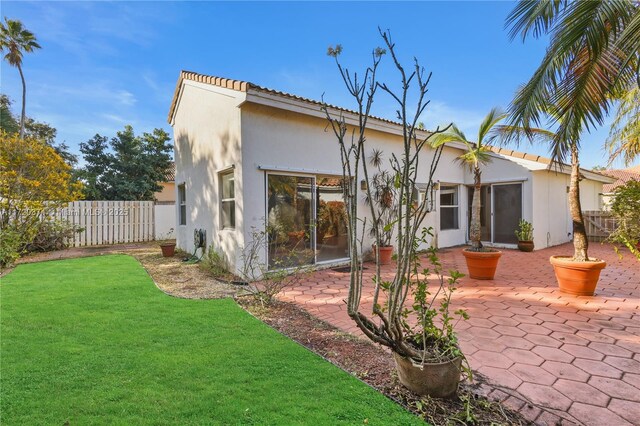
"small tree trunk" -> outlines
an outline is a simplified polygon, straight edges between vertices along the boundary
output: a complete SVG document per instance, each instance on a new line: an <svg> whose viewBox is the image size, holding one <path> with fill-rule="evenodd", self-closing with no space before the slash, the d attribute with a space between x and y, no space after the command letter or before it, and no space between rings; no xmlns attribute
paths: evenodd
<svg viewBox="0 0 640 426"><path fill-rule="evenodd" d="M26 84L23 72L19 63L17 67L18 68L22 83L22 106L20 122L20 126L19 135L20 139L24 139L25 127L26 105Z"/></svg>
<svg viewBox="0 0 640 426"><path fill-rule="evenodd" d="M580 169L578 151L576 144L572 143L571 148L572 166L569 195L569 206L573 224L574 261L584 261L588 260L588 241L583 217L581 208L579 183L581 179L580 176Z"/></svg>
<svg viewBox="0 0 640 426"><path fill-rule="evenodd" d="M470 238L473 250L478 250L482 247L481 242L481 223L480 219L481 211L481 173L477 166L474 170L474 190L472 204L472 214L470 226Z"/></svg>

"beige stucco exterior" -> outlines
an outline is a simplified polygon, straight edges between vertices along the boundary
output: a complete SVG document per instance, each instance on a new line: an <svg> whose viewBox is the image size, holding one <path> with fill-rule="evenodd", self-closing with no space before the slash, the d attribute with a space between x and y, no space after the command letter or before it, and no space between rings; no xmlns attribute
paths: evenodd
<svg viewBox="0 0 640 426"><path fill-rule="evenodd" d="M196 81L182 80L176 92L175 108L170 118L174 130L176 173L176 185L184 184L186 189L187 225L176 225L178 247L188 251L193 251L193 229L200 228L206 229L208 243L226 255L231 264L240 269L240 254L245 242L251 238L252 229L264 230L266 211L266 178L269 173L304 175L342 175L338 144L319 106L304 100L283 96L267 91L236 90ZM570 179L566 172L547 171L546 166L530 161L517 161L505 155L492 154L493 161L483 169L483 184L518 183L522 185L522 218L534 223L537 249L570 241L571 223L568 214L566 188ZM463 147L452 145L444 149L435 178L440 185L456 185L459 192L458 201L459 229L439 230L439 196L435 194L435 210L427 216L425 226L432 226L436 235L435 243L441 248L467 243L467 189L474 182L471 173L455 162ZM398 125L373 119L367 135L368 150L380 149L387 158L393 153L400 155L402 141ZM235 229L221 229L219 173L233 169L235 180ZM602 183L594 173L581 182L583 210L598 210ZM426 182L433 151L426 148L421 156L418 174ZM366 205L361 201L360 210L366 218ZM364 247L370 247L371 241L365 236ZM179 206L176 202L176 216L179 222ZM347 123L354 124L347 114Z"/></svg>

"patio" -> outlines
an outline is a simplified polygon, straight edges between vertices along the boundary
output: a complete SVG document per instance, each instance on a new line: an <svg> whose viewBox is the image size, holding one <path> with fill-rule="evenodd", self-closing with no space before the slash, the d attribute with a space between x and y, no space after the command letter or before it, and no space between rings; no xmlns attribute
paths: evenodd
<svg viewBox="0 0 640 426"><path fill-rule="evenodd" d="M620 260L610 246L591 242L589 255L607 260L608 265L602 274L595 297L577 297L558 292L552 268L548 260L552 254L570 254L573 247L569 244L528 253L505 249L494 281L481 281L464 277L454 298L455 306L467 309L471 319L458 327L462 347L473 369L485 376L492 389L490 396L504 401L509 406L520 411L528 418L541 424L555 424L559 421L589 425L637 425L640 418L640 263L627 253ZM314 315L345 331L362 336L352 320L347 316L345 301L347 297L349 275L329 269L313 273L304 284L283 292L281 299L295 303ZM446 270L454 268L466 273L466 265L459 248L442 250L441 257ZM362 312L371 312L371 292L363 295ZM365 283L374 271L370 264L365 273Z"/></svg>

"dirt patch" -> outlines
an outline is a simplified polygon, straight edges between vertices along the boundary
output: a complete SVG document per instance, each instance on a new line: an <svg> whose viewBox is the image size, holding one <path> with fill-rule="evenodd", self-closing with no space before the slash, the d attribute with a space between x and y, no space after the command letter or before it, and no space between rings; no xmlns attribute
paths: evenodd
<svg viewBox="0 0 640 426"><path fill-rule="evenodd" d="M466 382L462 384L456 397L449 399L435 399L417 396L402 386L397 379L394 362L390 352L367 341L341 331L292 304L283 302L274 302L268 309L256 304L251 297L239 297L238 301L245 309L280 332L320 355L339 367L357 377L430 423L436 425L473 424L496 424L523 425L532 424L518 413L507 408L497 402L489 400L486 396L491 389L485 386L481 377L475 379L473 384Z"/></svg>

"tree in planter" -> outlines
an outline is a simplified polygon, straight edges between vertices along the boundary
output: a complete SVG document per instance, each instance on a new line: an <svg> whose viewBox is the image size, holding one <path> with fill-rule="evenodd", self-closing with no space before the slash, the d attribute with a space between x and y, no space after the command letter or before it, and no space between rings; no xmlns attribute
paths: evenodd
<svg viewBox="0 0 640 426"><path fill-rule="evenodd" d="M469 169L473 173L474 179L474 188L472 204L472 214L469 235L472 246L471 250L476 251L482 251L483 247L481 241L481 223L480 219L481 213L481 175L482 173L481 166L485 165L491 161L490 150L485 143L485 139L491 131L506 115L497 108L493 108L483 120L479 128L476 143L469 141L465 135L456 125L452 125L448 131L435 136L433 140L435 145L441 145L451 142L459 142L464 143L467 149L458 159L461 164Z"/></svg>
<svg viewBox="0 0 640 426"><path fill-rule="evenodd" d="M372 64L361 77L342 67L338 58L342 51L340 45L328 48L328 54L334 58L347 90L356 102L356 118L348 123L343 112L333 110L325 104L323 109L338 142L345 184L343 194L347 209L350 259L351 263L349 293L347 301L348 314L368 338L391 349L395 356L401 381L413 390L437 396L446 396L455 392L460 375L459 365L462 355L458 347L449 312L450 296L461 274L450 270L450 277L445 277L432 247L427 268L422 265L423 259L418 254L419 247L427 241L430 232L421 226L429 210L430 203L426 198L415 206L413 196L418 177L420 160L425 158L433 135L443 132L439 128L430 133L420 130L418 125L420 117L429 103L425 98L431 75L426 76L423 68L416 62L412 70L407 72L396 57L395 46L387 32L379 31L387 49L378 48L373 51ZM375 242L377 246L382 246L381 228L393 227L397 257L393 278L383 281L378 259L375 268L372 317L360 311L360 304L363 288L362 247L367 221L359 218L357 188L353 183L360 181L360 177L370 183L370 172L367 160L368 152L366 133L372 105L378 89L390 95L397 103L397 117L402 129L401 155L391 155L390 166L397 194L396 214L394 222L374 227ZM438 385L430 391L412 388L403 373L422 371L422 367L443 361L454 369L452 375L455 382L454 388ZM401 89L396 94L387 84L378 82L376 76L381 59L389 51L401 81ZM441 145L430 150L431 162L428 175L423 178L431 185L443 149ZM374 224L382 222L374 203L368 203L368 211ZM372 185L367 185L365 191L367 199L374 200ZM415 109L409 112L408 97L417 99ZM435 291L429 278L431 272L437 276ZM455 311L459 318L467 315L462 311ZM438 305L437 296L442 296Z"/></svg>
<svg viewBox="0 0 640 426"><path fill-rule="evenodd" d="M541 122L547 121L552 125L557 125L551 144L552 159L561 163L568 157L572 160L569 199L571 216L573 221L574 251L572 260L586 263L589 259L586 232L579 199L580 165L579 161L580 135L584 131L603 124L615 95L638 85L640 77L638 52L640 47L640 10L634 2L604 0L555 2L539 1L520 1L507 18L511 38L521 35L523 41L532 34L537 38L548 35L550 39L546 54L531 79L519 89L509 109L509 125L515 128L524 128L530 136L529 128L539 127Z"/></svg>
<svg viewBox="0 0 640 426"><path fill-rule="evenodd" d="M369 163L375 170L370 182L372 189L365 194L365 202L373 208L377 214L373 220L370 229L370 236L375 238L378 234L381 243L374 246L376 258L386 264L390 262L393 248L392 243L394 225L397 219L398 209L398 193L395 174L383 168L383 156L382 152L378 150L374 150L369 159Z"/></svg>

